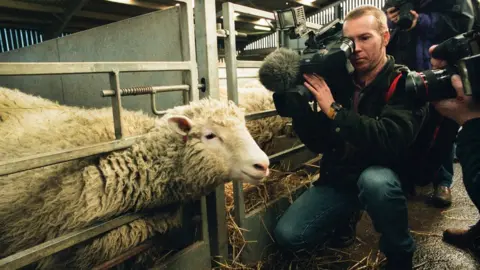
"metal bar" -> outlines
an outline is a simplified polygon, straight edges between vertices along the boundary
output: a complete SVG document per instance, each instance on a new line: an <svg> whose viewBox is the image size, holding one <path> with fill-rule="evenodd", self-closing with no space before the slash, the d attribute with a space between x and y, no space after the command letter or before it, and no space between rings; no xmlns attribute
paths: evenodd
<svg viewBox="0 0 480 270"><path fill-rule="evenodd" d="M115 96L111 97L112 104L113 120L114 124L115 136L117 140L122 138L123 136L122 119L121 114L122 116L121 92L120 89L119 72L117 71L110 73L110 82L111 88L115 89Z"/></svg>
<svg viewBox="0 0 480 270"><path fill-rule="evenodd" d="M236 39L235 35L229 34L225 40L225 61L227 81L227 85L228 99L233 101L238 105L238 85L237 78L236 43ZM222 4L223 14L223 22L225 30L229 33L235 33L234 8L234 3L226 2Z"/></svg>
<svg viewBox="0 0 480 270"><path fill-rule="evenodd" d="M64 235L28 249L24 250L0 260L0 267L6 269L15 269L23 267L60 251L66 249L89 239L133 221L141 217L142 215L135 214L137 215L125 215L91 227L78 231L70 233Z"/></svg>
<svg viewBox="0 0 480 270"><path fill-rule="evenodd" d="M228 230L226 221L225 198L225 185L223 184L216 187L214 192L210 193L207 197L207 212L209 224L210 226L208 227L209 231L210 251L213 263L216 264L215 261L220 262L226 262L228 258Z"/></svg>
<svg viewBox="0 0 480 270"><path fill-rule="evenodd" d="M300 145L295 147L293 147L291 148L269 156L270 161L271 163L275 163L279 161L283 158L290 155L294 154L306 148L307 147L303 144Z"/></svg>
<svg viewBox="0 0 480 270"><path fill-rule="evenodd" d="M156 115L162 116L166 114L166 110L162 111L158 111L156 105L156 98L155 93L151 93L151 103L152 113Z"/></svg>
<svg viewBox="0 0 480 270"><path fill-rule="evenodd" d="M263 62L264 61L237 61L237 67L242 68L260 68L262 66Z"/></svg>
<svg viewBox="0 0 480 270"><path fill-rule="evenodd" d="M3 39L5 39L1 36L3 35L1 31L0 32L0 46L1 52L5 52L3 44Z"/></svg>
<svg viewBox="0 0 480 270"><path fill-rule="evenodd" d="M248 121L260 119L274 116L278 115L278 112L274 109L272 110L267 110L259 112L248 114L245 117L246 121Z"/></svg>
<svg viewBox="0 0 480 270"><path fill-rule="evenodd" d="M186 104L190 101L195 101L199 100L198 77L198 72L196 55L195 34L195 28L193 12L192 1L190 0L177 0L177 2L180 2L180 23L182 46L182 59L186 61L190 61L190 68L187 70L190 72L184 72L183 77L183 83L191 86L188 97L185 93L184 95L184 104Z"/></svg>
<svg viewBox="0 0 480 270"><path fill-rule="evenodd" d="M243 182L241 181L233 181L232 183L233 187L234 205L234 215L235 221L238 227L240 228L244 228L245 222L245 206L243 188Z"/></svg>
<svg viewBox="0 0 480 270"><path fill-rule="evenodd" d="M202 239L205 243L209 243L209 233L207 211L206 197L204 196L202 196L200 200L201 215L202 221L202 226L201 231Z"/></svg>
<svg viewBox="0 0 480 270"><path fill-rule="evenodd" d="M189 70L196 67L194 63L188 61L184 62L157 62L151 61L153 62L49 62L27 63L22 62L12 63L12 62L0 64L0 76L5 75L48 75L97 73L109 73L116 69L119 72L155 71L174 71Z"/></svg>
<svg viewBox="0 0 480 270"><path fill-rule="evenodd" d="M195 31L196 39L196 52L198 67L198 75L202 83L205 84L205 91L198 94L202 97L209 97L217 99L220 97L218 82L218 58L217 31L216 18L210 15L216 13L215 1L201 0L196 0L195 5L195 24L202 27L196 27Z"/></svg>
<svg viewBox="0 0 480 270"><path fill-rule="evenodd" d="M246 76L238 76L237 79L257 79L259 78L258 75L250 75ZM220 76L219 79L220 80L228 79L228 76Z"/></svg>
<svg viewBox="0 0 480 270"><path fill-rule="evenodd" d="M232 3L233 11L236 12L259 18L262 18L271 20L275 20L274 14L271 12L264 11L259 9L252 8ZM224 11L224 6L222 8ZM224 17L225 19L225 13L224 15L223 13Z"/></svg>
<svg viewBox="0 0 480 270"><path fill-rule="evenodd" d="M225 39L225 56L227 83L227 87L228 99L233 101L238 105L238 95L237 72L236 45L236 39L235 35L230 33L235 33L235 22L234 18L235 4L228 2L222 3L223 23L225 29L229 34ZM241 228L243 227L245 218L245 207L242 181L233 181L234 210L235 222Z"/></svg>
<svg viewBox="0 0 480 270"><path fill-rule="evenodd" d="M37 168L55 164L81 158L123 149L127 148L134 144L136 140L144 136L135 136L113 141L105 142L82 147L79 147L67 150L47 153L22 158L7 162L0 163L0 176L6 175L19 172Z"/></svg>
<svg viewBox="0 0 480 270"><path fill-rule="evenodd" d="M120 90L121 96L125 96L140 95L155 93L160 92L184 91L187 91L191 88L187 85L173 85L169 86L147 86L143 87L121 88ZM116 91L114 90L109 89L107 90L102 90L102 97L116 96L115 95Z"/></svg>
<svg viewBox="0 0 480 270"><path fill-rule="evenodd" d="M237 61L237 67L240 68L259 68L262 66L263 62L264 61ZM225 68L226 66L226 64L224 63L219 63L218 66L218 68Z"/></svg>
<svg viewBox="0 0 480 270"><path fill-rule="evenodd" d="M130 249L116 257L92 268L92 270L98 270L109 269L145 251L150 248L153 244L151 240L147 240L139 245Z"/></svg>
<svg viewBox="0 0 480 270"><path fill-rule="evenodd" d="M218 99L220 95L218 81L218 53L216 16L209 16L216 13L216 8L215 1L205 0L195 0L195 20L197 27L195 32L196 36L196 43L198 70L199 78L201 78L201 82L205 84L205 92L199 94L203 97L208 97ZM215 188L215 190L202 199L202 237L204 241L209 243L209 251L212 263L217 266L215 262L220 260L226 261L228 257L228 231L226 222L225 197L224 190L225 186L222 184Z"/></svg>

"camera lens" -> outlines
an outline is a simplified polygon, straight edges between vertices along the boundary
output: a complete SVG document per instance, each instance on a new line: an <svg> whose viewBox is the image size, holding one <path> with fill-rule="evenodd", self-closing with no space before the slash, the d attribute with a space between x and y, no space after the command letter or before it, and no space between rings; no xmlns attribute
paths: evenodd
<svg viewBox="0 0 480 270"><path fill-rule="evenodd" d="M354 53L355 49L355 45L353 41L353 40L350 39L346 37L342 37L340 41L341 42L340 49L345 52L345 54L347 58Z"/></svg>
<svg viewBox="0 0 480 270"><path fill-rule="evenodd" d="M429 70L421 72L417 72L413 71L408 73L405 86L407 93L411 93L416 98L421 101L435 101L449 98L453 98L457 95L451 84L450 80L452 73L449 69L442 69L440 70Z"/></svg>
<svg viewBox="0 0 480 270"><path fill-rule="evenodd" d="M414 71L412 71L408 73L405 84L406 89L407 93L408 93L412 95L421 100L426 100L426 99L428 95L428 86L426 82L425 77L423 73L418 73Z"/></svg>

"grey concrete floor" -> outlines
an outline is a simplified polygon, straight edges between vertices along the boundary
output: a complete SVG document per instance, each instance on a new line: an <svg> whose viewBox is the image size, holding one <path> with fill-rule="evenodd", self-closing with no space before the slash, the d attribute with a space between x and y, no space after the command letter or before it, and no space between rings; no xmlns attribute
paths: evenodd
<svg viewBox="0 0 480 270"><path fill-rule="evenodd" d="M452 187L453 203L449 208L443 209L438 209L425 204L428 195L432 190L431 186L417 188L417 195L409 199L408 203L409 211L409 224L414 238L417 244L417 249L414 259L415 269L426 270L460 269L465 270L476 269L480 269L480 265L474 256L463 250L458 249L443 242L441 237L443 232L446 228L457 227L467 227L476 223L479 218L479 213L469 198L465 190L461 173L461 167L455 163L455 171L454 182ZM372 253L376 253L379 236L375 231L368 216L364 214L357 228L357 242L351 247L345 250L352 254L352 258L359 259L367 256L372 249Z"/></svg>

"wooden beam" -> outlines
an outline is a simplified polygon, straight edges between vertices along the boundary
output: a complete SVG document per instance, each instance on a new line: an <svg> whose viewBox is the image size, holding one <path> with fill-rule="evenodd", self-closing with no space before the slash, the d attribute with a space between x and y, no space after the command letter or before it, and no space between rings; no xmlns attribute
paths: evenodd
<svg viewBox="0 0 480 270"><path fill-rule="evenodd" d="M63 13L65 9L55 6L43 5L39 4L22 2L21 1L5 0L0 0L0 7L9 8L19 10L39 12L52 13ZM111 21L118 21L129 18L125 16L103 13L99 12L87 11L79 11L75 16L87 18L90 18Z"/></svg>
<svg viewBox="0 0 480 270"><path fill-rule="evenodd" d="M90 0L76 0L74 1L70 0L67 7L60 20L60 24L57 26L55 23L50 26L45 32L45 39L50 39L54 38L59 37L66 27L67 25L71 20L74 14L79 12L88 2Z"/></svg>
<svg viewBox="0 0 480 270"><path fill-rule="evenodd" d="M23 17L21 16L16 16L8 14L0 13L0 21L18 22L22 22L36 24L49 24L53 22L50 20L39 19Z"/></svg>
<svg viewBox="0 0 480 270"><path fill-rule="evenodd" d="M103 1L109 2L127 5L153 9L156 10L163 10L172 7L172 6L154 3L140 1L134 0L105 0Z"/></svg>

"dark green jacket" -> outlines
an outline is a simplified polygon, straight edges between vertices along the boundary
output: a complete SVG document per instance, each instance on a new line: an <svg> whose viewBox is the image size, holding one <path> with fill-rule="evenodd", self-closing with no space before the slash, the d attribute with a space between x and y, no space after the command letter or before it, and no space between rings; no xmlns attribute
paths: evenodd
<svg viewBox="0 0 480 270"><path fill-rule="evenodd" d="M356 182L361 172L368 167L373 165L386 166L398 172L408 156L408 150L414 141L428 112L428 106L424 104L418 104L412 96L404 90L404 80L400 79L394 94L386 104L385 96L395 77L407 68L403 66L395 65L393 58L389 56L388 61L374 80L361 91L361 95L358 105L358 113L353 110L353 102L354 88L353 81L341 92L334 93L334 99L344 107L336 116L334 120L330 120L321 112L314 112L310 109L303 109L301 114L292 117L294 130L305 145L312 151L323 154L320 166L321 175L318 183L326 183L346 189L356 190Z"/></svg>

